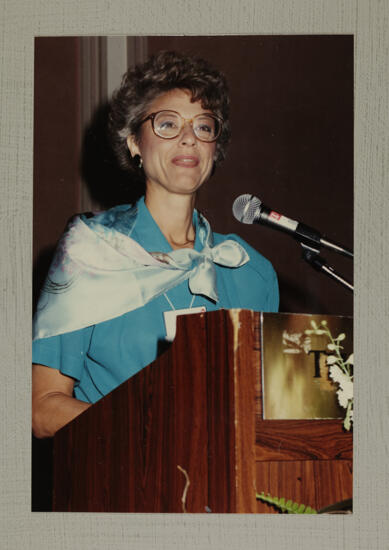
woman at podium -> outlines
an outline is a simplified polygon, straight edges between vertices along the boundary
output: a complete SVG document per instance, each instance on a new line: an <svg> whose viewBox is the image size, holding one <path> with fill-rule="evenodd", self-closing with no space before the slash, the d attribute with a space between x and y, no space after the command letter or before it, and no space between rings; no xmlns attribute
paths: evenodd
<svg viewBox="0 0 389 550"><path fill-rule="evenodd" d="M196 193L211 177L218 164L223 160L230 137L228 88L224 76L204 60L172 52L161 52L142 65L128 70L112 100L110 116L110 136L119 161L124 169L144 179L145 195L135 204L118 206L92 216L74 216L60 241L39 301L34 323L33 360L33 429L36 437L48 437L156 358L174 329L175 317L181 313L237 308L245 308L264 311L277 311L279 298L276 274L270 262L236 235L223 235L213 232L208 222L195 208Z"/></svg>

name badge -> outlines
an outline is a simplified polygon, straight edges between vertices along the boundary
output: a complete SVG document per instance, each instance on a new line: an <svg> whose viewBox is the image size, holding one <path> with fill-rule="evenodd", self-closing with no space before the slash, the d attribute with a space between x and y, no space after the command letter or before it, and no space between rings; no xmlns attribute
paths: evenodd
<svg viewBox="0 0 389 550"><path fill-rule="evenodd" d="M175 310L171 310L163 312L164 319L166 331L166 340L170 342L174 340L176 333L176 321L178 316L206 312L206 306L200 306L198 307L188 308Z"/></svg>

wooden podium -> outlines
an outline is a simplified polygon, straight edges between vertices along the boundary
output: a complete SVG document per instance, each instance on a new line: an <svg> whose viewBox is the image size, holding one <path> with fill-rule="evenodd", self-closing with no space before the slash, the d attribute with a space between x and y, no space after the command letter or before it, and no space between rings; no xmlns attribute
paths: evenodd
<svg viewBox="0 0 389 550"><path fill-rule="evenodd" d="M262 414L260 351L260 313L244 310L222 310L214 312L179 317L176 339L168 350L150 365L124 383L58 432L54 439L54 482L53 511L110 512L271 513L273 508L256 500L256 490L307 504L317 509L352 496L352 434L343 432L341 420L264 420Z"/></svg>

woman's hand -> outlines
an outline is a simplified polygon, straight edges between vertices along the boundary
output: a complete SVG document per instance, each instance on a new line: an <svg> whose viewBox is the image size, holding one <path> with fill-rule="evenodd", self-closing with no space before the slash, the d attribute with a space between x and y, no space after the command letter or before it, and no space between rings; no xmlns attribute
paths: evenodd
<svg viewBox="0 0 389 550"><path fill-rule="evenodd" d="M78 400L73 397L73 392L74 380L70 377L64 375L56 369L37 364L33 364L32 375L32 424L33 434L38 438L52 437L57 431L84 411L91 406L91 404Z"/></svg>

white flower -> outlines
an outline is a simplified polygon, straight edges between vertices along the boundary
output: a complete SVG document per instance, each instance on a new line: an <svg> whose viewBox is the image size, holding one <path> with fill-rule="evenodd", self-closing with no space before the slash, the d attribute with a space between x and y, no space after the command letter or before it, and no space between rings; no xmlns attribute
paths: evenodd
<svg viewBox="0 0 389 550"><path fill-rule="evenodd" d="M353 399L353 383L351 379L336 365L332 365L329 370L330 377L339 384L340 388L337 392L338 398L340 404L343 408L347 408L348 401Z"/></svg>
<svg viewBox="0 0 389 550"><path fill-rule="evenodd" d="M341 389L340 388L337 392L338 399L340 406L346 409L348 404L349 399L348 398L346 393Z"/></svg>
<svg viewBox="0 0 389 550"><path fill-rule="evenodd" d="M344 374L340 368L336 365L332 365L329 369L329 374L332 379L340 384L342 379L342 375L344 378ZM334 356L331 356L327 358L327 363L329 358Z"/></svg>
<svg viewBox="0 0 389 550"><path fill-rule="evenodd" d="M353 366L354 362L354 359L353 354L354 353L350 354L345 363L346 364L352 364Z"/></svg>
<svg viewBox="0 0 389 550"><path fill-rule="evenodd" d="M353 399L353 382L349 379L347 378L341 388L343 391L347 400L349 400Z"/></svg>

